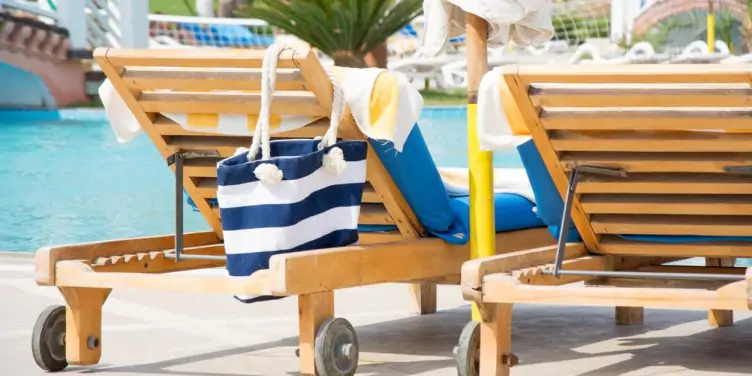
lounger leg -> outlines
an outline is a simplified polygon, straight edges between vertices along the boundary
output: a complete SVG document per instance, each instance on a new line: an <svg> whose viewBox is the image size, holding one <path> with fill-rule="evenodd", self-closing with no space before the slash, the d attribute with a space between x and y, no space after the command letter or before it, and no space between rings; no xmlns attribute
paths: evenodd
<svg viewBox="0 0 752 376"><path fill-rule="evenodd" d="M480 323L480 335L479 376L509 376L511 371L511 367L517 363L517 358L512 352L511 340L512 322L512 304L504 303L484 303L484 309L489 311L489 317Z"/></svg>
<svg viewBox="0 0 752 376"><path fill-rule="evenodd" d="M616 325L638 325L643 324L644 320L644 307L615 307L615 321Z"/></svg>
<svg viewBox="0 0 752 376"><path fill-rule="evenodd" d="M713 328L733 326L733 315L733 310L711 310L708 311L708 324ZM706 258L706 266L711 267L733 267L735 263L735 258Z"/></svg>
<svg viewBox="0 0 752 376"><path fill-rule="evenodd" d="M437 309L437 293L436 284L430 283L412 283L410 286L411 301L412 305L410 313L419 315L435 313Z"/></svg>
<svg viewBox="0 0 752 376"><path fill-rule="evenodd" d="M92 365L98 363L101 356L102 338L101 333L102 307L110 293L111 289L61 287L60 290L66 301L66 324L65 345L67 363L75 365Z"/></svg>
<svg viewBox="0 0 752 376"><path fill-rule="evenodd" d="M302 376L318 376L315 363L314 346L316 334L320 326L325 322L334 317L334 293L330 291L302 295L298 296L299 311L300 371Z"/></svg>

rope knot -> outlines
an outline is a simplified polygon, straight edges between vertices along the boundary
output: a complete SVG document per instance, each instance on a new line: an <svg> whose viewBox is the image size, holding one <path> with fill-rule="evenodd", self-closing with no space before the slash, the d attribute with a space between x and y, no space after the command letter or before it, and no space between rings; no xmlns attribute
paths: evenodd
<svg viewBox="0 0 752 376"><path fill-rule="evenodd" d="M330 172L335 175L338 175L346 169L347 163L344 157L343 151L338 147L333 147L324 155L323 160L323 166Z"/></svg>

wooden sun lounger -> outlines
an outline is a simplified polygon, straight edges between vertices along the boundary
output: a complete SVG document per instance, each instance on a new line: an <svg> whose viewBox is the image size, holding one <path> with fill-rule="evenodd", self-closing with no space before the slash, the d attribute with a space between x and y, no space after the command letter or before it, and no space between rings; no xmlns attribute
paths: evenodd
<svg viewBox="0 0 752 376"><path fill-rule="evenodd" d="M42 248L36 254L36 279L39 285L58 286L66 301L66 333L64 361L71 364L90 365L99 362L102 306L112 288L131 288L214 293L228 294L298 296L300 327L300 350L301 374L329 374L316 367L316 358L322 351L313 344L321 326L334 317L333 290L387 282L410 282L419 313L435 312L435 283L458 283L461 264L469 258L469 246L452 246L437 238L429 238L373 150L369 148L367 179L360 219L361 224L396 225L397 231L360 234L361 245L272 256L269 268L246 278L169 273L194 269L222 267L225 261L219 212L206 201L216 197L216 161L233 154L237 147L250 145L250 138L187 131L161 114L190 112L258 114L260 101L260 71L264 52L244 50L143 50L97 49L93 55L145 132L167 161L180 152L184 159L182 185L213 229L209 232L184 235L182 258L177 263L174 235ZM271 106L271 113L310 115L318 119L305 127L276 137L309 138L325 134L332 103L332 84L315 55L307 50L285 50L279 58L276 97ZM497 234L497 252L502 253L555 243L546 228ZM349 115L340 124L343 138L363 139ZM191 257L199 254L215 256L209 259ZM52 362L52 366L62 369L65 364Z"/></svg>
<svg viewBox="0 0 752 376"><path fill-rule="evenodd" d="M617 310L617 322L628 323L641 322L643 307L674 309L709 309L709 322L715 326L732 325L732 310L752 309L752 268L734 267L734 257L752 258L752 241L654 242L623 238L619 235L728 236L752 236L752 132L750 77L752 70L749 66L694 65L690 66L643 65L637 66L508 66L503 70L502 91L510 105L506 110L510 120L525 123L563 200L573 186L571 218L582 237L582 243L559 244L561 269L556 268L557 247L542 248L468 261L462 267L462 296L480 305L483 321L467 325L459 346L464 360L480 359L480 375L509 375L511 366L518 362L511 349L512 304L523 303L631 307ZM668 265L664 262L693 257L706 257L706 267ZM572 174L576 168L578 177L573 185Z"/></svg>

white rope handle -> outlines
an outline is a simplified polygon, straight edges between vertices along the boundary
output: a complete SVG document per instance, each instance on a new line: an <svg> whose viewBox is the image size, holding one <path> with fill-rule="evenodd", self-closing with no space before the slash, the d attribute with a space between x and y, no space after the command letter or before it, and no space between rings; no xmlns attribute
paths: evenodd
<svg viewBox="0 0 752 376"><path fill-rule="evenodd" d="M278 45L274 44L267 49L262 63L261 94L261 103L259 116L258 118L248 156L249 161L253 161L260 147L262 151L262 159L268 159L271 157L270 152L270 112L272 97L275 89L276 81L276 69L280 52L284 49ZM333 86L333 92L332 111L330 117L330 125L319 146L320 149L336 144L338 128L344 113L345 103L343 91L342 87L331 72L327 71L328 76Z"/></svg>
<svg viewBox="0 0 752 376"><path fill-rule="evenodd" d="M328 76L333 86L333 94L332 111L330 115L330 125L321 142L318 149L322 149L335 144L337 140L337 134L338 128L344 113L345 104L343 90L341 86L334 76L330 71L327 71Z"/></svg>
<svg viewBox="0 0 752 376"><path fill-rule="evenodd" d="M253 161L258 152L259 147L261 147L262 153L262 160L266 160L271 158L270 147L270 110L272 98L275 89L276 81L276 71L278 59L281 50L280 46L273 44L267 49L262 63L261 94L261 103L260 110L251 145L249 149L248 160Z"/></svg>
<svg viewBox="0 0 752 376"><path fill-rule="evenodd" d="M261 92L261 106L257 123L247 157L249 161L254 161L260 147L263 161L271 158L270 141L270 109L276 81L276 69L280 52L284 49L277 45L271 45L266 51L262 65ZM318 146L319 150L333 146L337 141L337 131L344 113L345 103L343 89L331 72L327 72L333 87L332 111L330 117L330 125L320 142ZM347 167L343 152L340 148L334 147L323 156L323 167L335 174L339 174ZM262 182L275 183L282 180L284 174L274 165L267 162L256 167L254 173Z"/></svg>

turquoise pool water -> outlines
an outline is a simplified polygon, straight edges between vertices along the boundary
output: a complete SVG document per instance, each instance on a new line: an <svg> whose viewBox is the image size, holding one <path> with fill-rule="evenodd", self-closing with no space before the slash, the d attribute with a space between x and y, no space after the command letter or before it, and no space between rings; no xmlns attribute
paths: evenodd
<svg viewBox="0 0 752 376"><path fill-rule="evenodd" d="M34 251L40 246L174 233L173 174L144 133L129 144L119 145L102 111L96 110L71 110L58 113L25 113L0 110L0 189L0 251ZM463 107L451 108L428 108L423 111L420 127L438 166L459 167L467 165L466 146L466 113ZM186 205L185 231L209 230L203 218ZM520 167L521 163L515 153L495 153L496 167Z"/></svg>

